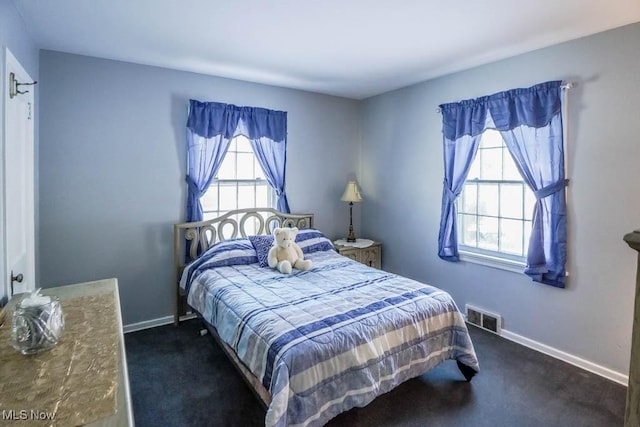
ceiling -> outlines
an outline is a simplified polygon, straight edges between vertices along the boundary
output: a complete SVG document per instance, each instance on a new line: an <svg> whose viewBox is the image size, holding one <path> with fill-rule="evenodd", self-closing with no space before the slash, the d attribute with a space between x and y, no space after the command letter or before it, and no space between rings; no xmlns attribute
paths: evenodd
<svg viewBox="0 0 640 427"><path fill-rule="evenodd" d="M40 48L163 67L360 99L432 78L620 26L640 21L640 0L395 0L185 0L13 0L33 37Z"/></svg>

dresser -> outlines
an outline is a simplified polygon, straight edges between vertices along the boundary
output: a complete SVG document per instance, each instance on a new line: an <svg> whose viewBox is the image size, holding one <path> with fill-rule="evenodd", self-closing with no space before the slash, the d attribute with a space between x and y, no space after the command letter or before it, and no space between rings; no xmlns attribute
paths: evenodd
<svg viewBox="0 0 640 427"><path fill-rule="evenodd" d="M640 230L637 230L624 236L624 239L631 248L639 252L638 257L638 267L635 290L635 306L634 313L630 364L625 419L625 427L635 427L640 426Z"/></svg>
<svg viewBox="0 0 640 427"><path fill-rule="evenodd" d="M352 259L368 266L380 269L382 268L381 261L381 243L374 241L371 245L363 248L338 244L334 245L339 253L344 256Z"/></svg>
<svg viewBox="0 0 640 427"><path fill-rule="evenodd" d="M59 343L50 350L35 355L23 356L9 346L12 310L23 295L15 295L7 306L7 319L0 332L3 341L0 356L7 365L0 367L3 383L0 387L0 402L5 418L16 420L34 420L33 416L53 414L53 425L82 425L96 427L134 426L130 394L117 279L106 279L97 281L44 289L41 294L58 297L62 306L65 322L65 331ZM46 381L45 387L34 383Z"/></svg>

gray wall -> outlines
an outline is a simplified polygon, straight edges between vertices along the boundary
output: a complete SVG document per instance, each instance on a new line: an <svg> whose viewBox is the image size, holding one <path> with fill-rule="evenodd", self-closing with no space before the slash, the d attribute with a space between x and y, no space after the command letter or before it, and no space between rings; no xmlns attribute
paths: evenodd
<svg viewBox="0 0 640 427"><path fill-rule="evenodd" d="M288 192L292 212L310 211L317 214L317 226L333 238L344 236L349 210L339 199L347 178L359 177L365 202L356 206L354 219L357 235L383 240L384 268L445 288L452 294L461 308L468 302L502 314L505 329L623 373L628 370L636 257L621 240L623 234L639 226L640 154L640 101L640 23L426 82L359 102L304 92L139 65L47 51L40 52L42 107L39 179L40 223L39 241L41 281L46 287L115 276L119 277L125 324L171 315L172 279L171 224L184 220L185 176L184 128L187 100L193 98L289 111ZM579 85L570 92L569 131L570 190L569 195L569 284L565 290L535 284L522 275L467 263L450 264L436 257L442 185L441 116L434 111L439 103L465 99L555 79L576 81ZM0 6L0 42L19 35L15 53L36 77L39 63L24 32L11 29L5 34L4 9Z"/></svg>
<svg viewBox="0 0 640 427"><path fill-rule="evenodd" d="M363 196L362 217L364 234L383 240L383 264L386 269L436 285L450 292L460 307L468 302L501 314L505 329L623 373L628 373L636 263L635 254L621 241L624 234L640 226L640 80L640 23L621 28L429 81L366 100L363 106L362 180ZM570 183L568 201L568 269L571 275L564 290L534 283L523 275L468 263L451 263L440 260L436 254L443 179L441 115L434 112L438 104L487 95L495 92L557 79L577 82L578 86L571 90L568 115Z"/></svg>
<svg viewBox="0 0 640 427"><path fill-rule="evenodd" d="M21 17L15 8L12 1L0 0L0 45L3 50L0 60L2 64L2 74L4 74L4 48L8 47L28 73L35 79L38 75L38 49L25 26Z"/></svg>
<svg viewBox="0 0 640 427"><path fill-rule="evenodd" d="M33 79L38 80L39 72L39 58L38 49L25 26L21 17L15 8L12 1L0 0L0 74L2 78L0 84L0 95L3 91L5 86L5 49L7 47ZM35 144L35 181L36 185L35 202L35 225L37 231L38 225L38 191L37 184L38 168L39 102L39 91L37 87L30 89L35 91L35 112L34 116ZM4 114L2 101L0 99L0 153L4 152L2 137ZM0 248L0 277L5 278L3 249ZM4 188L2 181L4 175L2 162L0 160L0 188ZM38 247L36 243L36 283L38 278ZM3 214L2 200L0 200L0 220L4 221Z"/></svg>
<svg viewBox="0 0 640 427"><path fill-rule="evenodd" d="M343 235L348 224L348 206L339 200L347 180L358 172L359 102L340 98L146 66L42 50L40 57L42 107L40 161L40 221L41 279L46 287L110 277L118 277L125 324L172 315L172 224L184 221L186 157L185 126L189 98L288 111L288 141L287 192L292 212L312 212L316 214L316 226L333 239Z"/></svg>

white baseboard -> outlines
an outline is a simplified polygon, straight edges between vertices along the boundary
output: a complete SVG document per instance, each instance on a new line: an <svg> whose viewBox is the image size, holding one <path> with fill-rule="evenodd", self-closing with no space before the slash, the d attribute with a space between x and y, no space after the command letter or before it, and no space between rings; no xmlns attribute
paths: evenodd
<svg viewBox="0 0 640 427"><path fill-rule="evenodd" d="M608 379L625 386L628 386L628 375L618 372L568 353L506 330L502 329L500 336L511 341L540 352L573 365Z"/></svg>
<svg viewBox="0 0 640 427"><path fill-rule="evenodd" d="M135 323L124 325L123 329L124 333L128 333L151 328L171 324L174 322L174 315L163 317ZM188 314L188 315L181 317L180 320L188 320L196 317L196 314Z"/></svg>
<svg viewBox="0 0 640 427"><path fill-rule="evenodd" d="M128 333L146 329L169 324L173 323L175 317L171 316L165 316L167 317L158 318L140 322L124 325L123 329L124 333Z"/></svg>

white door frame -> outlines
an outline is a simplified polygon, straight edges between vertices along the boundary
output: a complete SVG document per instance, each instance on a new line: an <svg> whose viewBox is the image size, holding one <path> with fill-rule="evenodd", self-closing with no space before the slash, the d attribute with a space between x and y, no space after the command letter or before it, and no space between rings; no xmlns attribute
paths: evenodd
<svg viewBox="0 0 640 427"><path fill-rule="evenodd" d="M7 59L10 54L9 48L5 48L5 54L0 65L0 81L5 82L4 84L0 84L0 96L2 100L0 104L0 231L4 237L6 227L4 214L5 208L4 204L5 196L4 172L5 154L5 139L6 131L4 127L6 119L6 101L4 95L6 87L8 91L8 75L5 79ZM0 278L2 278L0 282L0 305L3 305L9 295L10 287L6 282L6 272L5 240L3 236L0 240Z"/></svg>
<svg viewBox="0 0 640 427"><path fill-rule="evenodd" d="M2 110L0 126L2 133L0 140L0 229L1 233L0 242L0 275L1 281L0 286L1 290L0 299L4 300L5 297L11 297L11 285L7 263L6 232L6 182L5 173L6 149L8 130L7 123L8 119L9 85L9 68L14 69L22 75L21 80L33 81L27 72L7 47L5 47L4 66L0 72L0 77L5 84L0 84L0 94L2 98ZM27 241L30 253L35 257L35 217L27 219L27 226L30 231ZM33 287L35 275L35 259L31 259L24 276L28 274L31 279ZM35 190L35 162L32 163L30 185ZM35 194L30 195L31 210L35 215ZM35 148L32 144L30 158L35 161ZM33 97L33 116L35 116L35 97ZM35 141L35 127L32 134ZM30 88L31 97L34 91Z"/></svg>

